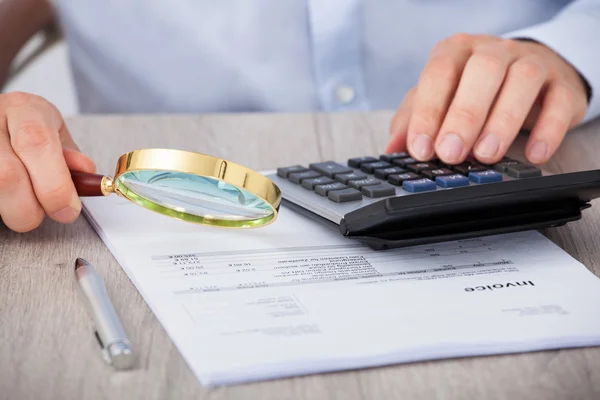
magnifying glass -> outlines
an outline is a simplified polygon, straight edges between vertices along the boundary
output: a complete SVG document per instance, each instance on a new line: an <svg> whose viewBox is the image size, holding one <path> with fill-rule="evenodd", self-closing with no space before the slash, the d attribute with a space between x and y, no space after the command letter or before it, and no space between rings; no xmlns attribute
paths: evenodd
<svg viewBox="0 0 600 400"><path fill-rule="evenodd" d="M72 172L71 176L80 197L107 196L114 193L141 206L164 215L188 222L220 227L243 228L252 228L265 226L273 222L277 217L281 200L281 191L273 182L264 176L241 165L219 158L203 154L171 149L142 149L123 154L118 160L114 177L95 174Z"/></svg>

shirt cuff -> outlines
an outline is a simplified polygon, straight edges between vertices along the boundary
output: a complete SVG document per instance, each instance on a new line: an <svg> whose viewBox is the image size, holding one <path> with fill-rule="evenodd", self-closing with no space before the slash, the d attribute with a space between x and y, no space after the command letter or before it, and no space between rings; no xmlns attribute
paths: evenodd
<svg viewBox="0 0 600 400"><path fill-rule="evenodd" d="M536 25L502 35L505 39L531 39L544 45L556 52L574 67L584 79L591 89L591 96L585 116L581 123L586 123L600 115L600 48L596 42L600 36L600 12L592 12L592 14L574 13L557 17L547 22Z"/></svg>

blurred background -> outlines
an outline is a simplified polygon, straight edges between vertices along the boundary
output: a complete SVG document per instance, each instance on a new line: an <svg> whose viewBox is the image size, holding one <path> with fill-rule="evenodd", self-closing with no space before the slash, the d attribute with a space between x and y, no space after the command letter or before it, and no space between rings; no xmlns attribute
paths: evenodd
<svg viewBox="0 0 600 400"><path fill-rule="evenodd" d="M25 67L9 80L8 84L2 88L2 92L19 91L33 93L44 97L57 106L64 116L72 116L78 113L78 107L68 59L67 47L65 41L59 40L48 47L30 62L25 63ZM16 64L20 65L39 49L45 41L41 33L31 39L18 55Z"/></svg>

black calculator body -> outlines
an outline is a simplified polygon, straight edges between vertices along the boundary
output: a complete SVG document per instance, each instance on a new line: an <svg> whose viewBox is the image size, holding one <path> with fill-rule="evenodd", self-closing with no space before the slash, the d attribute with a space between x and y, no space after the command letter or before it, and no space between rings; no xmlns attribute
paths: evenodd
<svg viewBox="0 0 600 400"><path fill-rule="evenodd" d="M560 174L549 174L536 167L508 158L493 165L485 165L470 159L458 165L447 165L438 160L420 163L404 152L352 158L344 162L330 161L279 167L277 172L267 176L282 190L283 204L338 230L340 234L366 244L370 247L378 250L556 226L580 219L582 211L591 206L591 200L600 196L600 170L595 170Z"/></svg>

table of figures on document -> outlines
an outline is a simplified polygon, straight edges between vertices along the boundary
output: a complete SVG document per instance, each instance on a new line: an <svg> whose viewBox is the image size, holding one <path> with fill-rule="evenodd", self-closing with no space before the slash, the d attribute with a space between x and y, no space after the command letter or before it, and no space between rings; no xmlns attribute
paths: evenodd
<svg viewBox="0 0 600 400"><path fill-rule="evenodd" d="M505 247L502 255L493 253L499 252L498 237L485 237L384 251L373 251L359 244L333 245L240 251L222 251L187 254L159 255L151 257L163 281L176 294L181 294L314 284L338 281L346 281L362 284L399 280L425 280L516 271L513 261L504 257L506 253Z"/></svg>

